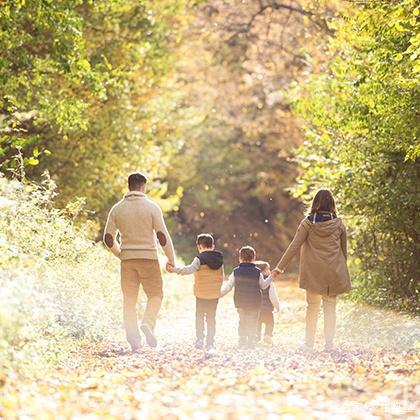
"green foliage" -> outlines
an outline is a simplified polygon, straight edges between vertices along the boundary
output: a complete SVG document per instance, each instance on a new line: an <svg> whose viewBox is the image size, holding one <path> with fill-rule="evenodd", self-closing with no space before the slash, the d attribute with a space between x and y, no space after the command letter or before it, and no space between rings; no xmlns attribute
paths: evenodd
<svg viewBox="0 0 420 420"><path fill-rule="evenodd" d="M193 242L197 234L203 231L213 232L217 241L217 247L223 250L229 266L237 264L237 250L248 242L256 247L261 258L268 259L274 264L279 256L273 249L273 243L285 247L300 216L297 202L291 202L285 189L293 179L293 165L287 162L285 158L270 159L278 153L278 142L267 139L262 141L257 133L246 133L242 130L226 125L224 121L207 121L196 130L189 131L189 140L174 159L172 169L168 176L169 184L176 185L181 184L184 190L179 213L180 227L180 238L176 240L176 245L186 258L194 257L195 249Z"/></svg>
<svg viewBox="0 0 420 420"><path fill-rule="evenodd" d="M286 191L296 178L296 166L288 158L302 140L298 119L294 117L284 93L288 86L307 67L302 47L311 51L318 49L319 39L325 37L318 24L328 12L323 7L313 20L307 21L304 16L311 13L310 1L299 1L299 8L292 10L256 1L252 2L212 2L196 8L180 48L179 78L186 93L184 113L185 133L181 138L179 154L172 160L172 165L167 177L171 191L181 184L185 190L178 211L179 233L176 244L180 251L191 257L194 251L193 238L201 231L213 232L230 265L237 264L237 250L245 243L251 243L256 247L261 258L266 258L275 263L292 238L302 214L301 204Z"/></svg>
<svg viewBox="0 0 420 420"><path fill-rule="evenodd" d="M45 170L49 171L59 187L60 195L55 198L60 207L76 197L85 197L90 211L99 212L95 217L104 219L106 208L118 197L125 186L127 172L146 168L152 177L162 179L166 172L169 157L175 150L176 128L168 115L175 106L173 98L165 94L165 88L171 79L172 56L169 49L175 32L174 27L182 24L184 1L170 0L160 2L115 0L111 1L10 1L3 2L0 14L0 92L0 160L2 170L23 177L22 163L28 178L40 179ZM177 196L171 199L176 204Z"/></svg>
<svg viewBox="0 0 420 420"><path fill-rule="evenodd" d="M88 239L92 224L75 225L72 220L81 207L79 202L70 203L63 211L51 206L52 199L56 192L54 183L46 177L41 185L8 181L0 175L0 287L0 383L6 381L8 385L18 386L19 382L27 376L31 381L41 377L62 359L72 357L70 353L83 343L105 340L112 341L123 339L122 312L122 294L120 288L119 261L100 243L95 243ZM185 290L171 279L165 285L166 297L163 303L163 310L174 306L184 294ZM139 306L145 305L142 295L139 299Z"/></svg>
<svg viewBox="0 0 420 420"><path fill-rule="evenodd" d="M26 376L33 382L34 377L40 378L61 359L71 357L71 352L85 342L123 340L122 311L122 295L120 287L119 261L100 243L95 243L88 239L89 233L93 226L91 222L76 226L71 219L79 210L80 202L71 203L63 210L59 210L50 205L56 192L54 183L46 177L41 185L9 181L0 175L0 287L0 383L4 381L15 386ZM165 285L166 296L163 303L163 310L174 307L185 294L185 289L171 279ZM143 308L144 300L142 292L139 298L139 306Z"/></svg>
<svg viewBox="0 0 420 420"><path fill-rule="evenodd" d="M7 1L2 4L0 17L1 31L0 35L1 55L0 78L2 96L0 104L2 121L2 154L10 158L16 146L24 147L40 141L40 132L46 126L58 133L65 133L80 129L85 130L87 126L86 103L81 96L71 95L70 92L80 89L104 98L106 90L105 86L108 72L103 58L91 66L83 33L83 20L79 10L83 2L66 1L60 2L26 1Z"/></svg>
<svg viewBox="0 0 420 420"><path fill-rule="evenodd" d="M352 7L347 16L339 17L330 24L336 32L329 45L328 52L331 57L322 73L316 73L298 90L297 111L307 122L305 143L299 150L297 159L304 171L294 191L296 196L305 199L311 195L314 189L322 185L331 188L336 195L342 211L351 227L355 272L357 278L355 295L374 303L414 309L418 298L419 265L416 257L419 251L420 165L420 122L418 114L420 103L419 75L420 66L419 8L413 0L402 0L397 2L371 1Z"/></svg>
<svg viewBox="0 0 420 420"><path fill-rule="evenodd" d="M41 187L7 181L0 177L0 210L2 215L0 222L0 356L4 369L15 363L23 370L29 361L53 359L67 348L69 338L98 340L120 326L121 310L118 264L102 246L86 239L86 233L91 228L87 225L77 228L58 210L51 207L51 199L55 189L47 178Z"/></svg>

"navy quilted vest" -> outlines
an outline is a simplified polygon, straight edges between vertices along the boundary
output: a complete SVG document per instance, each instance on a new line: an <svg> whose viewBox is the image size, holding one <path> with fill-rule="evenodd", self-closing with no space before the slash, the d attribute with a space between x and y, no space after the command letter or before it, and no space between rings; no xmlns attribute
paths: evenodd
<svg viewBox="0 0 420 420"><path fill-rule="evenodd" d="M261 271L252 263L242 263L233 270L235 281L235 286L234 299L235 307L250 310L259 310L261 306L261 290L259 284L259 280Z"/></svg>

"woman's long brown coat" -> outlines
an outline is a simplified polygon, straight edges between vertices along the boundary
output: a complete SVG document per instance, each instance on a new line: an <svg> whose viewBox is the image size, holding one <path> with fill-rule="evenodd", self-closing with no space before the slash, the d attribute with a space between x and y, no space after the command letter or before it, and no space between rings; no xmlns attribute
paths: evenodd
<svg viewBox="0 0 420 420"><path fill-rule="evenodd" d="M347 264L347 238L345 225L340 217L332 220L313 224L308 219L304 219L300 224L294 238L287 249L277 266L280 270L284 270L295 255L300 248L301 250L299 272L299 287L322 295L334 296L349 291L351 287L349 274Z"/></svg>

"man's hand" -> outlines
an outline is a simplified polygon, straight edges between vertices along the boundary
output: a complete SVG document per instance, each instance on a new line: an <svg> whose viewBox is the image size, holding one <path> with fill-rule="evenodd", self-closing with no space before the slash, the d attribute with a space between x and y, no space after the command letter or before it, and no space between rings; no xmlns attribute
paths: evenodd
<svg viewBox="0 0 420 420"><path fill-rule="evenodd" d="M173 273L174 271L174 267L171 263L167 262L166 265L166 271L170 273Z"/></svg>

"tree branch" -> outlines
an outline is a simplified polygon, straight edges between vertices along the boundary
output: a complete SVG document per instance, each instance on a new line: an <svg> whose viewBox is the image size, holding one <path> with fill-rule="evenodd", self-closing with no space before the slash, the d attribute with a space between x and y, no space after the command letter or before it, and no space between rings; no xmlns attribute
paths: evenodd
<svg viewBox="0 0 420 420"><path fill-rule="evenodd" d="M291 13L297 13L309 17L312 22L322 30L331 35L334 33L328 26L325 19L321 15L305 9L287 4L276 2L276 1L268 3L264 5L260 0L259 3L260 7L256 12L252 14L248 22L241 28L236 31L229 37L228 42L232 41L235 38L239 35L243 33L249 33L251 30L255 20L260 16L264 14L268 10L281 10L279 9L287 10Z"/></svg>

